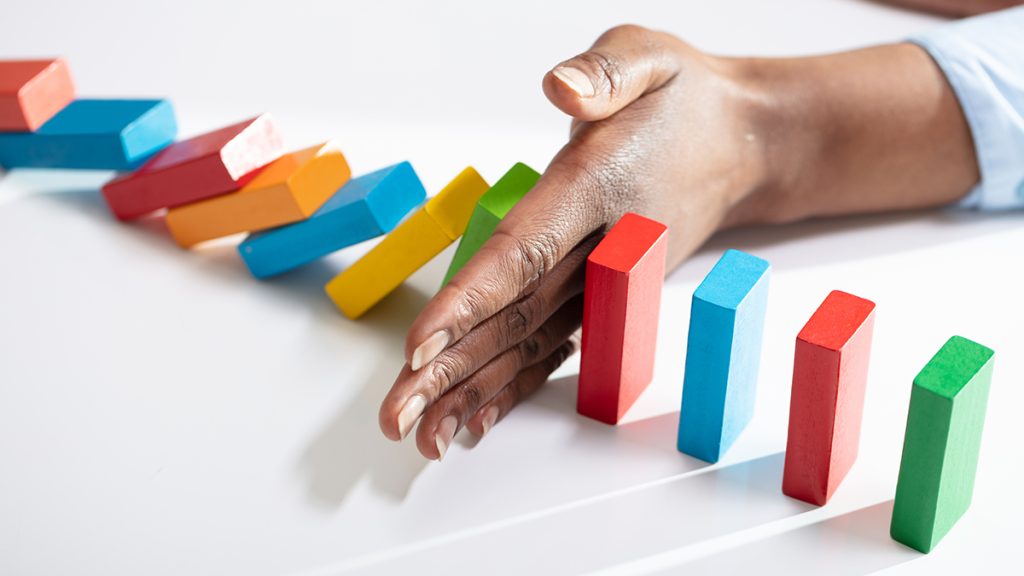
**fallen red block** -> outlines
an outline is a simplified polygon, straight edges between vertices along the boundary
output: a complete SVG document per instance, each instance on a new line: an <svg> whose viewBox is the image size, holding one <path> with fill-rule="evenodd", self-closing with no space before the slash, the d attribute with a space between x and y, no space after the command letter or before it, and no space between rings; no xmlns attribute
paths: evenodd
<svg viewBox="0 0 1024 576"><path fill-rule="evenodd" d="M178 206L234 191L245 185L263 167L283 154L283 139L271 116L262 115L237 124L172 144L155 156L135 172L118 177L103 187L103 193L113 213L121 220L133 219L160 209Z"/></svg>
<svg viewBox="0 0 1024 576"><path fill-rule="evenodd" d="M75 90L69 68L62 58L42 60L18 60L0 61L0 132L21 132L34 131L50 119L74 100Z"/></svg>

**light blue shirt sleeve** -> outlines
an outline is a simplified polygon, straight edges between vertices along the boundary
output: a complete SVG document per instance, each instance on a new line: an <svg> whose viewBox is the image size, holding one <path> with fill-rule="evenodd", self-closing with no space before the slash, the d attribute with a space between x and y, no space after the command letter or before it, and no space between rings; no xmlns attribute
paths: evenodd
<svg viewBox="0 0 1024 576"><path fill-rule="evenodd" d="M1024 6L950 23L925 32L909 39L927 50L943 71L958 98L971 130L981 175L980 181L960 205L964 207L985 210L999 210L1024 207Z"/></svg>

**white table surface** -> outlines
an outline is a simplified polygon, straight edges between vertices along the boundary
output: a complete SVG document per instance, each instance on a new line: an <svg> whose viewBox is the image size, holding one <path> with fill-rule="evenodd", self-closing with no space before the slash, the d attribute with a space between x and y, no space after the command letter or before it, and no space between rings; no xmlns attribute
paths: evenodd
<svg viewBox="0 0 1024 576"><path fill-rule="evenodd" d="M725 574L1002 573L1019 562L1022 386L1019 247L1024 245L1024 218L1015 214L988 216L935 212L812 223L722 235L671 276L665 287L655 380L617 429L574 414L576 359L480 442L461 436L443 463L425 462L409 445L390 444L376 430L376 407L400 366L404 330L441 279L449 250L358 323L345 320L322 294L323 282L367 247L360 246L271 283L252 280L229 244L188 253L174 246L158 222L125 225L112 221L96 190L110 174L13 171L0 184L0 574L206 574L479 573L498 574L607 572ZM46 0L3 7L0 57L65 54L85 95L169 95L187 136L265 109L277 114L295 146L337 137L357 173L410 158L432 192L469 162L492 181L515 160L543 167L564 138L567 123L543 101L538 82L548 66L586 47L603 28L625 20L671 30L705 48L725 53L800 54L897 40L936 21L869 3L815 0L699 2L461 3L292 3L292 7L212 2L81 2ZM973 507L936 551L926 557L890 541L888 528L912 377L953 333L994 347L997 360ZM850 290L879 304L859 461L830 504L816 509L782 496L780 488L795 334L830 289ZM752 251L774 264L755 420L722 462L710 467L674 450L690 294L727 246Z"/></svg>

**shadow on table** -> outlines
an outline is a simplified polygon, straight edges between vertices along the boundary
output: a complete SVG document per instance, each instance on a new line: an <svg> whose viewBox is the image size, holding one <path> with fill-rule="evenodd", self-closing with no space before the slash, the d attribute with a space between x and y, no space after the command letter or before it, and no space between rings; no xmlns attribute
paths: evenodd
<svg viewBox="0 0 1024 576"><path fill-rule="evenodd" d="M127 223L116 223L96 188L64 188L41 195L48 201L71 208L90 217L117 225L128 240L145 244L165 257L182 259L182 264L201 269L215 279L244 286L248 289L263 289L306 306L320 320L313 325L313 340L330 341L329 337L317 338L316 331L354 330L357 336L381 341L384 352L375 369L356 395L350 396L319 434L312 440L302 456L298 468L306 483L310 498L316 505L333 509L340 505L348 493L365 477L377 491L396 499L403 498L426 462L410 443L395 444L386 440L378 431L377 406L403 363L404 336L408 325L426 302L427 295L404 284L356 323L343 317L324 294L323 285L355 257L342 255L319 260L276 278L261 281L252 277L238 255L233 242L210 244L195 250L183 250L172 240L161 216L147 217Z"/></svg>
<svg viewBox="0 0 1024 576"><path fill-rule="evenodd" d="M578 414L576 410L576 404L578 385L578 375L574 374L549 381L531 397L525 401L534 406L559 413L564 417L573 418L578 428L575 434L575 441L582 447L591 444L606 444L613 442L633 449L639 447L666 452L679 459L682 465L680 472L692 471L709 465L708 463L685 455L676 450L676 443L679 421L679 411L672 412L638 420L626 421L616 426L609 425Z"/></svg>
<svg viewBox="0 0 1024 576"><path fill-rule="evenodd" d="M404 499L415 479L429 462L416 451L414 442L393 443L383 437L377 425L377 410L381 394L375 392L390 385L396 373L392 366L374 373L374 381L367 384L357 397L347 402L309 444L299 463L299 472L305 479L310 499L315 505L330 510L337 508L361 480L369 481L373 489L396 501Z"/></svg>
<svg viewBox="0 0 1024 576"><path fill-rule="evenodd" d="M315 505L328 509L336 509L361 481L367 481L374 490L396 501L404 499L415 479L429 462L417 452L414 442L395 443L386 439L378 428L378 406L404 363L404 339L408 324L427 300L426 294L408 286L401 286L390 296L369 312L361 321L366 337L380 340L383 353L358 393L345 401L325 426L309 443L298 464L299 473L304 477L310 499ZM279 287L300 294L321 291L317 299L338 322L350 322L340 316L322 292L324 268L314 263L297 274L291 275Z"/></svg>
<svg viewBox="0 0 1024 576"><path fill-rule="evenodd" d="M259 280L251 275L237 252L237 244L245 235L240 235L204 244L192 249L184 249L177 245L169 233L162 215L147 216L128 222L118 222L110 212L97 186L104 180L95 174L76 172L64 174L45 171L14 171L2 182L13 181L8 187L17 191L33 186L41 188L42 192L21 195L36 197L63 206L68 206L98 221L106 221L120 230L133 241L142 243L167 257L180 259L184 265L200 268L218 280L241 283L247 286L258 286L311 306L318 312L323 310L325 318L343 318L324 293L324 285L360 255L366 246L354 247L315 261L274 278ZM366 314L357 324L344 320L349 325L361 325L389 332L396 323L405 327L428 299L425 295L403 285L378 306L383 312ZM80 182L92 183L93 187L74 186Z"/></svg>
<svg viewBox="0 0 1024 576"><path fill-rule="evenodd" d="M733 548L667 569L659 574L729 574L752 573L767 575L862 575L888 568L922 557L922 555L893 541L889 536L889 524L892 512L893 500L883 502L760 540Z"/></svg>
<svg viewBox="0 0 1024 576"><path fill-rule="evenodd" d="M444 565L450 573L472 572L481 558L502 558L501 562L488 567L491 574L578 573L626 563L700 543L808 512L814 507L785 497L780 493L783 453L777 453L736 464L704 468L670 478L479 527L460 535L433 542L420 542L392 551L385 557L351 559L353 567L358 565L361 573L401 573L423 566ZM509 554L508 542L515 542L517 550L529 550L530 554ZM457 550L474 550L473 555L459 554Z"/></svg>

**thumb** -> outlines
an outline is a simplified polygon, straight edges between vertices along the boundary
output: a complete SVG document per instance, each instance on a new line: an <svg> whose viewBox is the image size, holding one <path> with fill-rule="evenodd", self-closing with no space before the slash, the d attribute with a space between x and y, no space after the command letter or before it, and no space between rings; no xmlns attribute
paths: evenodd
<svg viewBox="0 0 1024 576"><path fill-rule="evenodd" d="M543 83L544 92L550 101L561 110L580 121L594 121L607 118L650 91L658 89L674 77L679 72L679 62L668 35L632 25L623 25L605 32L588 51L563 62L546 74Z"/></svg>

